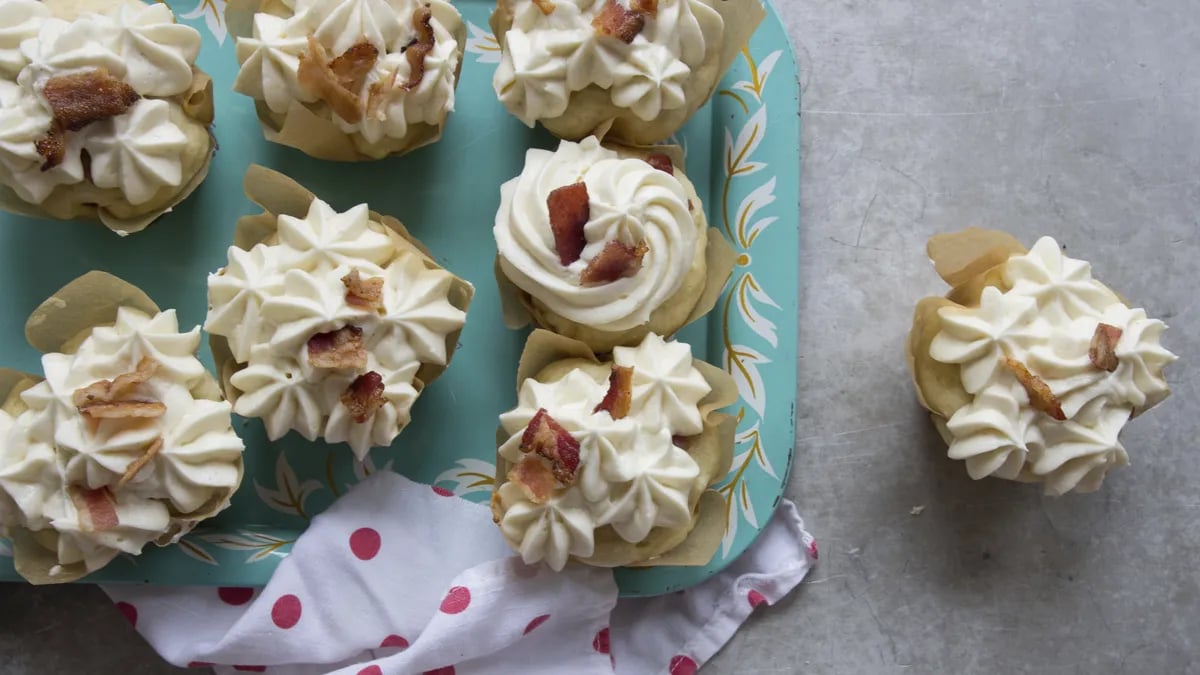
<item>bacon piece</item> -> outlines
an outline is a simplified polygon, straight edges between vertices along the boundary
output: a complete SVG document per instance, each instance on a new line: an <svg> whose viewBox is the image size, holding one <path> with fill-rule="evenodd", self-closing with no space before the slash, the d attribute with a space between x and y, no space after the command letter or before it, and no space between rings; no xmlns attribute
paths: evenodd
<svg viewBox="0 0 1200 675"><path fill-rule="evenodd" d="M142 455L128 465L123 475L116 485L118 489L134 479L142 469L150 463L160 452L164 445L163 437L159 436L152 443L147 446Z"/></svg>
<svg viewBox="0 0 1200 675"><path fill-rule="evenodd" d="M608 411L614 420L626 417L629 413L632 400L633 367L628 367L613 365L609 378L609 388L603 400L596 407L593 412Z"/></svg>
<svg viewBox="0 0 1200 675"><path fill-rule="evenodd" d="M341 396L340 401L349 410L353 420L357 423L364 423L374 415L386 402L384 396L385 386L381 375L374 371L369 371L354 380Z"/></svg>
<svg viewBox="0 0 1200 675"><path fill-rule="evenodd" d="M544 504L549 501L557 487L557 481L553 471L544 460L534 456L526 456L510 469L507 475L508 479L519 487L528 499L537 504Z"/></svg>
<svg viewBox="0 0 1200 675"><path fill-rule="evenodd" d="M672 437L673 446L674 445L684 450L688 450L691 446L693 437L676 435Z"/></svg>
<svg viewBox="0 0 1200 675"><path fill-rule="evenodd" d="M150 401L145 402L139 401L118 401L118 402L90 404L79 409L81 413L93 420L108 419L118 419L141 418L151 419L160 417L165 414L166 408L163 403Z"/></svg>
<svg viewBox="0 0 1200 675"><path fill-rule="evenodd" d="M347 368L362 369L367 365L367 355L363 341L363 330L355 326L346 326L336 331L316 334L307 343L309 364L317 368Z"/></svg>
<svg viewBox="0 0 1200 675"><path fill-rule="evenodd" d="M551 0L532 0L533 2L544 15L548 16L554 12L556 8L556 4Z"/></svg>
<svg viewBox="0 0 1200 675"><path fill-rule="evenodd" d="M549 460L554 477L564 486L569 486L574 484L580 461L580 444L572 435L549 415L544 408L538 410L523 434L520 446L522 452L535 454Z"/></svg>
<svg viewBox="0 0 1200 675"><path fill-rule="evenodd" d="M585 285L598 285L613 282L621 278L633 276L641 270L643 263L644 256L648 251L647 245L643 241L635 247L627 245L614 239L608 243L598 256L593 258L580 276L581 283Z"/></svg>
<svg viewBox="0 0 1200 675"><path fill-rule="evenodd" d="M585 183L580 182L553 190L548 196L547 203L551 227L560 261L563 266L570 265L579 259L586 244L584 228L590 217L589 193Z"/></svg>
<svg viewBox="0 0 1200 675"><path fill-rule="evenodd" d="M309 50L299 56L299 64L297 74L299 84L318 99L328 104L334 113L346 121L351 123L361 121L363 114L363 105L358 94L349 90L343 85L342 81L330 66L328 54L325 49L312 35L308 39ZM350 65L345 65L347 72L351 70ZM346 64L352 64L354 60L348 60Z"/></svg>
<svg viewBox="0 0 1200 675"><path fill-rule="evenodd" d="M1031 406L1058 421L1063 421L1067 419L1061 407L1061 402L1052 391L1047 383L1035 374L1031 373L1025 365L1020 362L1010 358L1006 358L1005 363L1025 389L1030 401Z"/></svg>
<svg viewBox="0 0 1200 675"><path fill-rule="evenodd" d="M365 41L356 44L330 62L329 69L337 79L340 86L353 94L360 91L368 75L374 67L379 55L378 49L370 43Z"/></svg>
<svg viewBox="0 0 1200 675"><path fill-rule="evenodd" d="M140 97L130 85L110 75L106 69L98 69L53 77L47 80L42 93L50 106L53 117L51 128L45 137L35 142L36 150L45 160L41 171L47 171L62 163L65 153L65 133L78 131L92 123L125 113Z"/></svg>
<svg viewBox="0 0 1200 675"><path fill-rule="evenodd" d="M1093 336L1089 349L1089 359L1096 368L1109 372L1115 371L1120 363L1116 353L1116 348L1123 333L1123 329L1107 324L1099 323Z"/></svg>
<svg viewBox="0 0 1200 675"><path fill-rule="evenodd" d="M385 279L378 277L363 279L357 270L353 270L341 279L346 288L345 300L350 306L366 310L379 311L383 309L382 294Z"/></svg>
<svg viewBox="0 0 1200 675"><path fill-rule="evenodd" d="M380 108L388 101L388 96L396 87L396 81L398 74L398 67L392 69L391 73L375 82L368 87L366 117L382 120L386 116L380 114Z"/></svg>
<svg viewBox="0 0 1200 675"><path fill-rule="evenodd" d="M670 157L661 153L654 153L646 156L645 161L654 168L673 176L674 174L674 168L673 163Z"/></svg>
<svg viewBox="0 0 1200 675"><path fill-rule="evenodd" d="M73 392L72 401L82 415L94 421L101 419L151 418L161 417L166 411L165 405L160 402L140 398L135 395L137 387L149 381L157 372L159 365L152 357L143 357L136 366L135 370L118 376L112 380L101 380Z"/></svg>
<svg viewBox="0 0 1200 675"><path fill-rule="evenodd" d="M410 91L420 85L425 73L425 60L428 54L433 50L435 43L435 38L431 23L432 14L428 5L423 5L414 11L412 24L417 31L417 39L407 46L404 52L410 67L409 79L402 86L406 91Z"/></svg>
<svg viewBox="0 0 1200 675"><path fill-rule="evenodd" d="M658 10L658 0L631 0L631 9L641 13L651 18L656 18Z"/></svg>
<svg viewBox="0 0 1200 675"><path fill-rule="evenodd" d="M93 532L102 532L114 529L120 524L114 497L106 487L92 490L77 486L73 486L67 489L77 512L79 525L84 531Z"/></svg>
<svg viewBox="0 0 1200 675"><path fill-rule="evenodd" d="M625 7L615 0L608 0L593 20L593 27L598 33L616 38L627 44L631 44L636 37L643 30L645 23L645 17L641 12L629 9Z"/></svg>

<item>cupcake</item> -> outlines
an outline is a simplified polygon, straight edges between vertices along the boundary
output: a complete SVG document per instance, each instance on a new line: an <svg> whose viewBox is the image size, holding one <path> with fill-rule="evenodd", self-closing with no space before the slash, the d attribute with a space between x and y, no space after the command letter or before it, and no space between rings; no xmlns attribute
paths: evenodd
<svg viewBox="0 0 1200 675"><path fill-rule="evenodd" d="M347 443L360 460L372 447L389 445L410 421L411 407L421 391L446 369L455 350L473 290L469 284L441 268L395 219L375 214L364 204L340 213L282 175L260 167L252 167L246 178L246 192L266 213L242 219L225 267L208 278L209 311L205 329L212 335L213 349L225 391L240 416L262 419L272 441L294 429L305 438Z"/></svg>
<svg viewBox="0 0 1200 675"><path fill-rule="evenodd" d="M235 91L253 98L266 138L322 159L345 161L372 160L405 153L439 139L453 105L467 29L453 6L442 0L244 0L228 5L228 24L237 36L236 54L240 67L234 86Z"/></svg>
<svg viewBox="0 0 1200 675"><path fill-rule="evenodd" d="M560 571L570 559L596 566L707 564L724 534L724 500L709 488L728 473L732 457L735 420L716 411L736 400L736 388L728 373L693 358L691 347L651 334L635 347L616 347L610 361L598 362L584 344L537 330L527 344L520 367L518 407L501 415L496 486L492 500L493 517L507 540L528 564L543 562Z"/></svg>
<svg viewBox="0 0 1200 675"><path fill-rule="evenodd" d="M167 4L144 4L135 0L113 0L89 2L0 0L0 127L0 206L14 212L58 219L94 219L123 235L141 230L187 197L204 180L216 145L208 129L214 120L210 78L194 66L202 40L197 30L178 24Z"/></svg>
<svg viewBox="0 0 1200 675"><path fill-rule="evenodd" d="M908 344L908 360L919 398L949 446L949 457L964 461L971 478L995 477L1024 482L1041 482L1048 495L1097 491L1109 470L1129 463L1118 435L1128 421L1162 401L1170 392L1162 370L1177 358L1159 344L1166 325L1133 308L1108 287L1093 278L1090 264L1067 257L1055 240L1044 236L1028 251L1007 233L971 229L931 239L928 250L939 274L953 288L945 298L925 298L918 304Z"/></svg>
<svg viewBox="0 0 1200 675"><path fill-rule="evenodd" d="M529 149L522 174L504 184L493 231L498 247L497 277L508 305L505 318L513 328L532 321L535 325L584 342L599 354L617 345L636 345L651 332L667 336L711 310L733 267L733 250L719 233L707 227L702 203L677 161L666 154L602 145L594 136L577 143L563 140L556 151Z"/></svg>
<svg viewBox="0 0 1200 675"><path fill-rule="evenodd" d="M31 343L46 354L42 357L44 378L7 371L0 374L0 525L13 542L16 570L34 584L71 582L103 567L120 554L138 555L149 542L165 547L227 506L243 475L243 443L231 428L231 406L221 398L219 386L195 356L200 340L199 328L181 333L175 310L160 311L142 292L106 274L94 272L71 283L35 311L26 327Z"/></svg>
<svg viewBox="0 0 1200 675"><path fill-rule="evenodd" d="M490 22L503 52L492 85L504 106L530 128L539 122L559 138L575 140L606 129L609 138L635 145L652 144L669 138L712 96L720 80L766 14L758 0L500 0Z"/></svg>

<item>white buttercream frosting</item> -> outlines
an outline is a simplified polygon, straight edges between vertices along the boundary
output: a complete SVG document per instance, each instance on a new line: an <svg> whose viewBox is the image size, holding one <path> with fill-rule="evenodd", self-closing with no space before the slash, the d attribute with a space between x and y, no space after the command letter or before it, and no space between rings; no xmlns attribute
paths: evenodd
<svg viewBox="0 0 1200 675"><path fill-rule="evenodd" d="M241 66L233 89L262 102L275 114L286 114L294 101L310 105L318 99L299 82L299 58L309 51L309 36L317 40L332 58L365 41L378 49L378 59L356 94L367 112L361 120L348 121L329 111L334 123L347 134L358 133L370 144L386 138L403 139L413 123L440 124L454 108L456 75L462 50L452 31L461 21L456 10L444 0L296 0L292 16L282 17L260 13L255 15L252 36L237 39L237 57ZM418 35L413 19L415 11L429 5L435 46L425 57L422 80L409 91L400 85L409 81L412 73L405 51ZM368 107L372 87L386 91L381 100Z"/></svg>
<svg viewBox="0 0 1200 675"><path fill-rule="evenodd" d="M703 63L710 42L697 15L703 15L706 23L723 26L720 15L698 0L658 0L656 14L644 15L644 26L631 43L598 32L592 22L609 0L555 0L551 14L547 15L531 0L516 0L510 3L513 9L513 24L504 36L505 49L493 79L493 86L504 106L531 128L538 119L551 119L566 113L573 93L594 85L607 90L613 105L631 110L641 120L652 121L663 111L678 109L686 104L684 86L696 68Z"/></svg>
<svg viewBox="0 0 1200 675"><path fill-rule="evenodd" d="M603 147L594 136L577 143L562 140L557 151L528 150L522 174L501 186L501 203L493 227L503 272L514 284L563 318L601 330L622 331L647 323L653 313L679 290L694 263L699 239L704 236L690 212L687 191L677 178L637 158L621 158L616 152ZM561 264L550 223L547 201L552 191L582 181L588 188L590 218L584 229L587 243L579 260L567 266ZM641 269L634 275L603 284L583 286L579 276L610 241L616 240L632 247L644 242L647 248Z"/></svg>
<svg viewBox="0 0 1200 675"><path fill-rule="evenodd" d="M360 459L372 447L389 445L410 420L410 409L418 394L416 377L421 364L447 364L446 337L462 327L466 315L448 300L455 277L445 270L428 268L422 258L410 248L397 246L395 235L371 220L365 204L340 213L321 200L314 200L305 218L278 216L278 236L247 251L231 246L226 267L209 278L209 312L205 329L226 339L239 368L230 381L239 392L234 408L239 415L263 418L270 438L277 439L293 429L310 440L322 437L331 442L346 441ZM368 362L362 370L313 367L308 358L308 341L314 336L348 327L360 328ZM376 372L383 381L383 405L364 422L355 422L340 398L353 382L366 372ZM363 280L383 279L381 308L364 308L347 303L344 278L355 271Z"/></svg>
<svg viewBox="0 0 1200 675"><path fill-rule="evenodd" d="M1162 370L1177 357L1159 344L1165 325L1146 316L1145 310L1128 308L1109 288L1092 278L1090 264L1066 257L1055 240L1044 236L1028 253L1010 258L1001 270L1007 292L991 286L983 290L978 308L947 307L940 311L941 329L930 345L930 355L937 361L960 365L963 388L975 397L944 424L952 458L964 460L973 479L991 476L1024 481L1044 481L1047 493L1059 495L1073 490L1083 492L1097 490L1109 468L1127 464L1127 454L1116 438L1125 422L1163 400L1170 393ZM1005 359L1017 360L1046 383L1061 404L1064 422L1034 408L1024 387L1018 381ZM1096 367L1089 356L1089 347L1100 323L1122 330L1115 351L1119 362L1113 372Z"/></svg>
<svg viewBox="0 0 1200 675"><path fill-rule="evenodd" d="M21 527L35 532L52 528L56 533L59 564L85 563L89 572L103 566L120 552L135 554L203 508L206 515L223 508L240 481L243 444L231 427L231 405L206 398L200 393L212 383L195 354L200 342L199 327L181 334L173 309L152 316L130 308L120 308L114 326L95 328L74 354L49 353L42 358L45 380L20 395L27 409L14 418L0 412L0 489L16 508L0 511L4 527ZM154 360L158 367L151 379L137 387L137 398L163 403L166 411L158 418L89 420L77 409L73 394L81 388L131 372L146 357ZM99 532L77 513L72 491L108 489L115 503L117 526ZM128 468L161 438L161 449L127 482L122 482Z"/></svg>
<svg viewBox="0 0 1200 675"><path fill-rule="evenodd" d="M711 389L691 361L691 347L650 334L637 348L623 348L615 364L634 367L633 399L628 416L615 420L608 411L594 412L609 390L608 375L575 368L554 382L542 382L530 378L521 384L518 407L501 415L501 425L509 437L498 453L513 465L522 459L521 438L532 419L542 408L580 443L580 462L574 484L557 490L545 504L534 503L514 482L505 483L498 491L501 532L528 564L544 561L557 571L572 556L586 559L595 552L595 529L610 525L623 540L634 543L644 540L654 528L680 528L690 523L692 501L705 486L697 484L700 468L687 451L674 444L674 438L701 433L699 402Z"/></svg>
<svg viewBox="0 0 1200 675"><path fill-rule="evenodd" d="M74 185L88 180L80 158L85 149L93 159L91 177L98 188L118 188L132 206L150 201L161 188L182 186L182 155L188 141L182 129L171 120L170 105L180 105L163 99L185 93L193 82L193 67L202 39L195 29L176 23L168 5L122 2L106 13L84 12L72 22L53 17L42 3L25 0L0 0L0 76L17 88L8 87L0 117L0 180L10 185L21 199L40 205L59 185ZM62 163L47 172L40 169L44 161L34 144L51 130L52 112L42 93L49 79L98 69L124 81L143 97L125 113L66 134L66 152Z"/></svg>

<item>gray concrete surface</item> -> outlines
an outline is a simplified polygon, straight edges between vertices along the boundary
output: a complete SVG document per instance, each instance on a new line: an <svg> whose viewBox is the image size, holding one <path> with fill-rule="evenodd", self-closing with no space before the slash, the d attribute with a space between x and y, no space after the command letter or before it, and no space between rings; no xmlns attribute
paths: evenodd
<svg viewBox="0 0 1200 675"><path fill-rule="evenodd" d="M792 598L759 614L704 672L713 674L820 673L1200 673L1200 540L1198 491L1200 416L1193 377L1200 362L1200 321L1195 303L1200 237L1200 4L1195 0L779 0L804 73L804 146L801 345L798 455L789 495L799 503L821 545L821 565ZM1051 500L1032 487L970 479L944 453L912 398L900 351L913 302L940 287L922 257L923 243L933 233L973 224L1007 228L1025 240L1052 233L1075 255L1092 260L1099 277L1171 324L1166 343L1184 358L1170 373L1176 395L1130 427L1123 438L1135 465L1113 475L1101 493ZM92 588L32 589L0 585L0 673L169 673L152 652Z"/></svg>

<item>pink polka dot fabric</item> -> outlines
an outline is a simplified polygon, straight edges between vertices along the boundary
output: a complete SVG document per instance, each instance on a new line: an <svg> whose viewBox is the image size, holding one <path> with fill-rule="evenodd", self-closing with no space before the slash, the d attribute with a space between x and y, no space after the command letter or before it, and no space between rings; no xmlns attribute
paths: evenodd
<svg viewBox="0 0 1200 675"><path fill-rule="evenodd" d="M506 675L517 672L530 675L694 675L736 631L753 611L765 611L797 585L813 565L812 541L790 502L784 502L756 544L726 571L698 587L656 598L618 600L611 571L574 565L559 573L520 562L501 538L486 506L448 497L390 472L379 472L358 485L311 524L265 588L173 588L130 586L105 587L118 609L166 660L181 667L213 667L218 675L253 672L281 675Z"/></svg>

